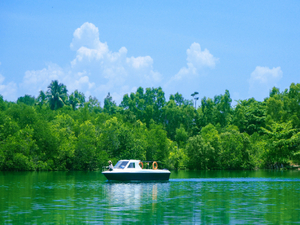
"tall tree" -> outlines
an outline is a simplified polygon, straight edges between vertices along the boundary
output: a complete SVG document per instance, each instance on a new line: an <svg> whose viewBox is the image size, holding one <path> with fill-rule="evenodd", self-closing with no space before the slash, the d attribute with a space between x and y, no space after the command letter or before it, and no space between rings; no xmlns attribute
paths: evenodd
<svg viewBox="0 0 300 225"><path fill-rule="evenodd" d="M47 96L45 92L41 90L40 89L39 95L37 99L37 103L35 104L38 104L41 108L47 101Z"/></svg>
<svg viewBox="0 0 300 225"><path fill-rule="evenodd" d="M240 132L246 132L250 135L251 135L255 132L261 133L262 132L261 127L265 127L266 113L266 106L265 102L259 102L254 99L255 98L251 98L247 100L239 100L233 112L232 123L238 127Z"/></svg>
<svg viewBox="0 0 300 225"><path fill-rule="evenodd" d="M219 95L214 97L214 102L216 106L216 109L215 113L216 119L217 119L216 124L218 123L223 127L225 127L231 119L231 105L232 99L230 98L230 94L228 90L225 90L225 94L223 95Z"/></svg>
<svg viewBox="0 0 300 225"><path fill-rule="evenodd" d="M0 111L3 110L4 111L6 107L3 99L3 97L0 93Z"/></svg>
<svg viewBox="0 0 300 225"><path fill-rule="evenodd" d="M23 97L19 97L17 101L18 105L19 103L23 103L30 106L34 105L36 100L35 101L35 97L30 95L26 95Z"/></svg>
<svg viewBox="0 0 300 225"><path fill-rule="evenodd" d="M282 164L288 163L291 158L296 154L297 156L300 152L300 132L296 129L292 129L292 123L291 121L287 123L280 123L272 122L271 125L266 128L260 128L265 132L268 137L268 142L267 146L268 150L265 156L265 162L273 164L276 163Z"/></svg>
<svg viewBox="0 0 300 225"><path fill-rule="evenodd" d="M51 83L48 87L47 94L47 98L50 105L50 107L52 110L56 110L62 107L67 104L67 92L68 92L66 87L64 84L60 83L59 84L57 80L55 80L51 82Z"/></svg>
<svg viewBox="0 0 300 225"><path fill-rule="evenodd" d="M88 108L90 112L102 112L101 104L96 97L89 96L89 101L84 104L87 105Z"/></svg>
<svg viewBox="0 0 300 225"><path fill-rule="evenodd" d="M104 112L109 113L111 116L111 114L115 114L117 110L117 107L115 101L113 101L112 96L111 97L110 92L108 92L108 94L106 98L104 100Z"/></svg>
<svg viewBox="0 0 300 225"><path fill-rule="evenodd" d="M197 95L200 94L198 92L194 92L194 93L190 95L194 98L195 102L195 110L197 106L196 107L196 103L199 98Z"/></svg>
<svg viewBox="0 0 300 225"><path fill-rule="evenodd" d="M83 93L78 91L79 90L75 90L69 97L69 103L72 107L74 111L75 109L76 111L77 107L82 107L85 101L85 97Z"/></svg>

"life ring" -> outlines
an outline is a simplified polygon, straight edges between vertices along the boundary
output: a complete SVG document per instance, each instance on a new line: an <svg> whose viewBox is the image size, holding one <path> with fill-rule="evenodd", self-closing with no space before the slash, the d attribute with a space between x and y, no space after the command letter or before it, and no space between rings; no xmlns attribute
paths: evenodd
<svg viewBox="0 0 300 225"><path fill-rule="evenodd" d="M139 165L141 165L142 170L143 168L143 161L142 163L140 160Z"/></svg>
<svg viewBox="0 0 300 225"><path fill-rule="evenodd" d="M154 161L152 165L152 166L155 171L158 167L158 165L156 161Z"/></svg>

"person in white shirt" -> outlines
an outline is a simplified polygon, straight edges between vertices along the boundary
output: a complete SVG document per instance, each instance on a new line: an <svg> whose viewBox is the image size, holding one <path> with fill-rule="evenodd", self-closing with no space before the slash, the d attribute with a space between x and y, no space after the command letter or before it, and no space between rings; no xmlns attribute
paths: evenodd
<svg viewBox="0 0 300 225"><path fill-rule="evenodd" d="M108 162L109 163L108 170L111 171L114 169L113 165L110 159Z"/></svg>

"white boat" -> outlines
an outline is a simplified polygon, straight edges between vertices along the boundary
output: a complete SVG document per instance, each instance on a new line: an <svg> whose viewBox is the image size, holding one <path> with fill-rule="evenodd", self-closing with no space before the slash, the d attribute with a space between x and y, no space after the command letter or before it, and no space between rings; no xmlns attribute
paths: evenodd
<svg viewBox="0 0 300 225"><path fill-rule="evenodd" d="M143 162L139 160L121 160L113 167L115 168L111 171L103 171L102 174L109 180L117 180L121 181L136 180L169 180L170 175L170 171L166 169L158 169L157 162L154 161L152 165L153 165L153 169L143 169Z"/></svg>

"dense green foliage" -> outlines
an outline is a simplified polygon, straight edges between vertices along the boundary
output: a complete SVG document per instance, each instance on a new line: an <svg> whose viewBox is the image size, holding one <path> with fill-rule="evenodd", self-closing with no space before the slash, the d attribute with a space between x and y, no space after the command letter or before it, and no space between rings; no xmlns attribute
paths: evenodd
<svg viewBox="0 0 300 225"><path fill-rule="evenodd" d="M57 81L52 81L46 92L40 91L38 98L27 95L18 99L16 103L4 101L0 94L0 170L96 170L107 164L109 158L115 163L120 159L158 160L166 167L173 169L179 168L202 169L241 169L274 168L300 162L300 84L291 84L290 88L281 93L276 87L270 91L270 96L262 102L251 99L238 101L234 107L228 90L222 95L217 95L213 99L202 97L200 106L196 109L197 92L191 94L195 101L184 99L181 94L177 93L166 100L164 92L161 88L138 88L136 93L125 94L119 107L113 100L109 93L104 100L104 106L94 97L90 96L88 102L83 94L77 90L68 95L67 87Z"/></svg>

